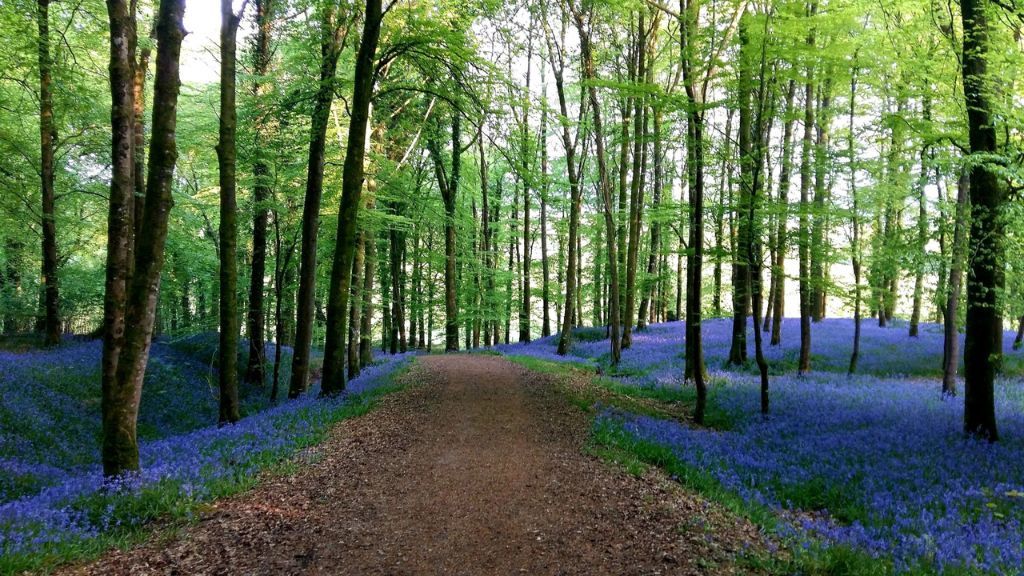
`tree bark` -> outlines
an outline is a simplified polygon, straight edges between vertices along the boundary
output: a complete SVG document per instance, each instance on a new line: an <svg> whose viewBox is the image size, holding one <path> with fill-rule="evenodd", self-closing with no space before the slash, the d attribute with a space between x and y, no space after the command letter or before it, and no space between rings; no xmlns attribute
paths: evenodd
<svg viewBox="0 0 1024 576"><path fill-rule="evenodd" d="M650 234L651 248L646 269L647 283L643 289L643 296L639 309L638 317L641 325L645 324L645 319L649 311L654 317L654 321L658 320L657 316L660 300L656 287L661 285L661 277L659 273L659 264L662 253L661 223L659 219L652 217L650 227ZM653 118L653 141L654 175L652 206L656 209L661 208L664 183L664 167L662 129L662 111L659 104L655 104L651 114ZM659 279L655 282L650 280L655 277Z"/></svg>
<svg viewBox="0 0 1024 576"><path fill-rule="evenodd" d="M815 124L814 79L814 65L808 65L804 96L805 115L801 159L801 170L799 224L799 262L800 328L801 338L798 371L802 375L810 370L812 295L810 272L810 220L809 215L812 166L813 129ZM807 45L813 50L815 43L815 35L812 29L807 38ZM813 17L817 9L816 1L809 6L809 16Z"/></svg>
<svg viewBox="0 0 1024 576"><path fill-rule="evenodd" d="M112 478L139 468L136 428L139 403L155 319L161 271L163 267L168 218L172 202L171 190L177 153L175 137L181 43L185 33L183 25L184 0L161 0L157 28L158 47L154 91L152 134L145 209L141 236L138 240L134 273L123 300L123 312L110 312L111 319L122 314L123 339L104 343L106 364L111 363L116 370L114 377L103 381L103 444L102 457L105 476ZM132 143L134 139L132 89L134 50L134 27L127 5L119 0L110 0L108 7L112 33L111 56L112 119L115 127L113 150L118 177L111 187L111 214L118 213L111 219L109 244L115 245L113 260L108 254L108 263L115 269L108 273L108 288L126 270L125 262L116 259L126 248L129 237L126 201L133 189L130 173L133 169ZM115 306L123 288L115 285L106 300ZM106 333L117 336L117 323L111 322ZM116 348L119 354L109 358Z"/></svg>
<svg viewBox="0 0 1024 576"><path fill-rule="evenodd" d="M134 389L117 379L120 354L124 345L125 309L132 225L131 215L134 173L134 95L133 86L136 39L133 14L127 0L112 0L107 3L111 42L110 47L109 75L112 99L111 112L112 136L112 175L109 201L103 331L102 376L102 418L103 440L102 458L105 476L116 476L126 471L138 469L138 453L135 430L138 406Z"/></svg>
<svg viewBox="0 0 1024 576"><path fill-rule="evenodd" d="M580 37L581 52L583 68L582 74L586 81L593 122L593 128L599 172L599 184L604 214L608 271L608 281L610 289L609 302L609 318L611 357L611 365L617 366L621 358L620 315L620 294L615 215L611 188L606 160L606 156L601 109L596 87L594 83L595 73L589 23L585 21L583 14L571 0L568 2Z"/></svg>
<svg viewBox="0 0 1024 576"><path fill-rule="evenodd" d="M826 211L826 205L829 201L830 194L826 184L826 180L830 134L830 119L832 80L830 70L826 74L820 86L820 98L815 120L814 167L814 175L813 216L811 224L810 271L811 277L811 317L815 323L826 317L826 304L829 251L829 242L827 225L829 217Z"/></svg>
<svg viewBox="0 0 1024 576"><path fill-rule="evenodd" d="M362 295L363 299L363 309L360 321L359 340L359 363L361 367L370 366L373 362L372 328L373 320L373 304L374 276L376 269L376 246L377 242L376 235L371 232L366 232Z"/></svg>
<svg viewBox="0 0 1024 576"><path fill-rule="evenodd" d="M623 323L623 341L621 346L625 349L631 347L633 326L637 322L636 295L637 273L645 187L649 117L645 98L641 96L632 98L634 127L632 177L630 185L630 193L627 254L626 259L626 278L625 319ZM637 24L636 57L634 82L647 81L648 49L654 50L649 41L645 21L646 11L640 9Z"/></svg>
<svg viewBox="0 0 1024 576"><path fill-rule="evenodd" d="M782 158L779 177L779 183L777 203L779 208L776 236L775 259L772 272L776 286L772 301L772 321L770 345L781 345L781 330L785 312L785 262L787 250L789 212L788 197L792 167L793 140L795 120L793 114L796 89L796 81L789 80L786 97Z"/></svg>
<svg viewBox="0 0 1024 576"><path fill-rule="evenodd" d="M926 190L931 171L930 152L930 147L926 146L921 150L920 161L920 168L921 172L918 184L918 202L917 241L914 254L915 276L912 311L909 329L909 337L917 337L919 333L919 324L921 319L928 237L928 228L927 197ZM927 123L931 123L931 102L930 97L926 95L923 100L923 120Z"/></svg>
<svg viewBox="0 0 1024 576"><path fill-rule="evenodd" d="M219 409L219 421L221 425L236 422L240 417L239 409L237 371L238 365L239 323L237 289L237 213L236 186L236 131L237 125L236 102L236 40L240 17L233 12L232 0L221 0L220 64L221 68L220 91L219 140L216 148L218 159L220 194L220 223L219 228L220 286L219 381L220 394Z"/></svg>
<svg viewBox="0 0 1024 576"><path fill-rule="evenodd" d="M861 226L859 195L856 178L857 173L855 136L856 102L856 93L859 69L855 66L852 71L850 84L848 151L848 155L850 178L850 194L852 201L851 217L852 221L852 238L851 247L854 278L854 340L847 373L852 376L856 372L860 351L862 312L861 281L862 275Z"/></svg>
<svg viewBox="0 0 1024 576"><path fill-rule="evenodd" d="M334 83L338 61L342 48L342 26L335 20L340 16L331 8L326 8L321 16L321 57L319 83L312 114L305 197L303 211L296 327L288 398L296 398L306 391L308 385L310 357L314 325L317 255L317 239L324 175L326 136L330 111L334 97ZM328 349L324 352L331 356L329 364L325 356L324 373L325 381L329 370L332 378L340 373L343 387L344 374L337 349L332 352ZM343 339L345 321L341 320L340 335L338 325L333 326L334 335L331 344L338 348ZM339 250L334 258L348 252L349 246L343 246L339 237ZM332 294L343 287L335 287L332 273ZM361 143L362 139L350 137L350 146L357 140ZM339 214L339 228L343 219Z"/></svg>
<svg viewBox="0 0 1024 576"><path fill-rule="evenodd" d="M247 332L249 343L248 362L244 380L251 384L263 385L266 367L264 323L266 259L267 251L268 202L272 195L270 167L261 149L263 140L269 133L265 112L261 109L257 112L254 130L257 140L254 144L256 159L253 165L254 182L253 187L253 244L247 322ZM265 89L264 78L269 71L271 61L272 9L274 0L255 0L257 30L253 70L254 76L253 95L258 101Z"/></svg>
<svg viewBox="0 0 1024 576"><path fill-rule="evenodd" d="M994 402L994 381L1002 358L1002 319L999 295L1004 283L1003 261L1005 222L1002 212L1005 195L1004 185L994 167L987 162L970 168L970 199L971 205L969 265L967 281L967 300L965 354L965 396L964 429L966 434L983 438L993 442L998 439ZM994 155L997 151L996 129L993 123L992 108L987 92L987 55L989 47L989 28L986 15L989 2L985 0L962 0L963 46L962 66L971 155Z"/></svg>
<svg viewBox="0 0 1024 576"><path fill-rule="evenodd" d="M956 378L960 365L960 329L958 324L960 309L960 296L963 289L964 267L967 254L967 234L970 223L970 176L965 170L957 184L956 207L953 226L952 262L949 268L949 280L946 296L945 311L943 323L942 370L942 395L947 396L956 396Z"/></svg>
<svg viewBox="0 0 1024 576"><path fill-rule="evenodd" d="M567 247L567 269L565 279L565 297L557 353L563 357L571 350L573 322L577 314L577 284L578 272L579 224L581 211L582 195L576 156L577 146L580 136L578 131L575 138L570 134L569 117L564 78L565 63L563 51L555 46L549 30L549 57L554 75L559 106L562 143L565 151L570 192L570 206ZM563 18L561 43L564 47L566 25Z"/></svg>
<svg viewBox="0 0 1024 576"><path fill-rule="evenodd" d="M376 76L374 66L383 16L381 0L366 0L363 29L359 47L356 56L353 95L350 108L350 122L342 178L342 196L339 211L335 253L330 282L324 365L321 394L325 396L337 394L344 390L346 383L343 361L344 344L348 331L348 306L351 289L357 221L364 185L365 159L373 93Z"/></svg>
<svg viewBox="0 0 1024 576"><path fill-rule="evenodd" d="M454 352L459 350L458 329L456 238L455 218L461 171L461 117L459 111L454 111L452 118L452 154L450 175L445 169L440 146L434 139L428 142L435 169L435 173L442 196L445 212L445 306L446 320L445 324L446 338L445 352Z"/></svg>
<svg viewBox="0 0 1024 576"><path fill-rule="evenodd" d="M55 155L56 127L54 119L53 98L52 62L50 52L49 13L50 0L37 0L38 45L40 124L40 158L42 233L42 281L44 293L44 313L43 329L45 346L55 346L60 343L61 335L59 287L58 276L59 261L58 257L55 214Z"/></svg>

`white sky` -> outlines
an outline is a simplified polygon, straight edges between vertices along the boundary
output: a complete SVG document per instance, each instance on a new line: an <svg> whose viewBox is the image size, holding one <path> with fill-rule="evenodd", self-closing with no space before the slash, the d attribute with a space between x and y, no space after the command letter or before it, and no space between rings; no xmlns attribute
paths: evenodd
<svg viewBox="0 0 1024 576"><path fill-rule="evenodd" d="M217 54L221 20L219 0L187 0L184 20L185 28L189 33L183 42L181 75L183 83L196 84L218 81L219 73L219 65ZM239 46L246 33L245 24L239 31ZM241 7L241 1L235 0L236 10ZM246 11L250 13L253 9L251 1ZM251 13L245 17L251 18Z"/></svg>

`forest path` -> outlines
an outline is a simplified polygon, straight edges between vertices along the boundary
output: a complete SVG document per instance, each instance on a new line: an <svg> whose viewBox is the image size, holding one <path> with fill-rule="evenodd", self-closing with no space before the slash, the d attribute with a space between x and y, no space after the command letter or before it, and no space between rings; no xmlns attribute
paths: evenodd
<svg viewBox="0 0 1024 576"><path fill-rule="evenodd" d="M305 462L294 475L269 476L253 491L217 502L195 525L137 548L112 552L95 564L75 568L71 572L97 574L744 574L728 560L749 540L757 540L754 530L655 472L637 478L584 452L590 419L551 384L549 377L532 373L498 357L478 355L423 356L404 378L413 386L383 399L380 406L365 416L339 424L325 442L302 456Z"/></svg>

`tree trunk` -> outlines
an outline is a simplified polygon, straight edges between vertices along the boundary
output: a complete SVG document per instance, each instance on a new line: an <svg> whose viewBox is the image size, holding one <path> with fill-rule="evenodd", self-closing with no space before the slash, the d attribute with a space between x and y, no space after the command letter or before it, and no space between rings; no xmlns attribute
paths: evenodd
<svg viewBox="0 0 1024 576"><path fill-rule="evenodd" d="M315 318L317 251L317 239L323 185L327 126L334 96L337 65L341 50L341 27L335 20L339 17L332 8L326 8L321 16L321 56L319 86L315 98L311 121L311 130L303 211L296 329L288 398L296 398L306 391L308 386L310 358ZM344 374L337 350L325 349L324 384L329 371L332 381L326 389L332 390L338 385L333 379L341 378L340 390L344 388ZM347 320L347 315L340 311L335 313L335 324L327 331L335 348L341 346L346 322L337 320L338 313ZM337 263L332 269L331 295L343 288L340 281L341 271ZM336 260L348 251L349 245L343 245L339 236L339 249L334 256ZM350 135L349 146L362 146L363 139ZM333 269L338 267L339 283L335 286ZM339 213L339 229L345 219ZM347 295L343 298L334 298L347 301ZM359 185L361 190L361 173Z"/></svg>
<svg viewBox="0 0 1024 576"><path fill-rule="evenodd" d="M753 275L749 269L752 244L752 214L754 175L753 111L751 100L752 89L749 58L746 26L748 22L744 18L740 28L741 50L739 66L738 98L739 118L738 147L740 170L740 193L739 200L734 209L737 233L736 249L733 253L732 278L732 310L733 316L731 345L728 360L729 364L739 366L747 362L747 340L746 336L748 304L752 296L751 285Z"/></svg>
<svg viewBox="0 0 1024 576"><path fill-rule="evenodd" d="M40 165L42 209L42 281L44 292L44 319L43 326L45 346L55 346L60 343L61 335L58 271L59 262L58 258L55 213L55 151L56 129L54 118L52 88L52 64L50 52L49 13L50 0L38 0L37 7L39 83L41 167Z"/></svg>
<svg viewBox="0 0 1024 576"><path fill-rule="evenodd" d="M541 149L541 175L542 179L540 199L541 220L540 227L542 274L542 337L547 337L551 335L551 324L550 311L551 301L550 278L550 268L548 256L547 222L547 207L549 187L547 139L547 122L548 114L546 104L542 112L540 145Z"/></svg>
<svg viewBox="0 0 1024 576"><path fill-rule="evenodd" d="M620 322L620 292L617 253L617 246L615 216L611 186L609 180L600 103L598 98L597 89L594 83L595 73L589 25L585 23L583 15L574 4L570 4L576 27L579 33L584 77L586 81L590 107L593 118L593 128L599 172L599 183L604 213L609 284L610 288L609 303L609 319L611 354L611 365L618 366L621 355Z"/></svg>
<svg viewBox="0 0 1024 576"><path fill-rule="evenodd" d="M927 197L926 190L931 169L929 160L930 148L925 146L921 151L920 161L921 173L918 184L918 203L917 240L913 259L915 266L915 279L912 312L909 329L909 337L918 337L922 309L924 276L926 263L928 236L927 207ZM931 104L930 97L926 95L923 101L923 118L926 123L931 123Z"/></svg>
<svg viewBox="0 0 1024 576"><path fill-rule="evenodd" d="M352 273L351 300L349 307L349 319L348 344L346 355L348 373L347 376L349 380L357 378L361 370L360 357L360 345L361 339L360 332L362 321L364 298L362 293L367 239L370 235L369 231L361 230L358 234L357 244L354 256Z"/></svg>
<svg viewBox="0 0 1024 576"><path fill-rule="evenodd" d="M1018 319L1018 326L1016 334L1012 346L1014 350L1019 350L1022 344L1024 344L1024 315L1021 315Z"/></svg>
<svg viewBox="0 0 1024 576"><path fill-rule="evenodd" d="M247 322L247 332L249 343L249 354L245 377L246 383L262 385L265 377L264 292L264 282L266 271L268 204L272 193L270 168L261 151L261 145L269 132L265 114L261 109L257 114L255 128L256 138L255 147L256 159L253 166L254 179L253 190L254 197L253 230L253 244ZM268 73L271 60L272 8L273 0L255 0L257 33L254 60L254 73L253 96L258 100L266 89L262 78Z"/></svg>
<svg viewBox="0 0 1024 576"><path fill-rule="evenodd" d="M814 109L814 67L810 64L807 68L807 76L804 95L805 101L804 131L802 145L800 177L799 244L799 267L800 325L801 338L798 371L802 375L810 370L812 298L810 271L810 260L809 209L812 169L813 128L815 124ZM807 37L807 44L813 52L815 42L815 35L813 31ZM809 16L812 18L817 8L817 3L812 3L809 8Z"/></svg>
<svg viewBox="0 0 1024 576"><path fill-rule="evenodd" d="M363 29L356 58L353 93L350 109L350 122L342 178L342 195L339 211L335 253L330 282L324 365L321 394L326 396L342 393L346 383L343 360L344 344L348 329L348 301L350 296L358 211L360 207L364 183L365 157L376 73L374 68L383 15L381 0L366 0Z"/></svg>
<svg viewBox="0 0 1024 576"><path fill-rule="evenodd" d="M130 237L127 200L133 191L132 174L134 166L132 147L134 141L133 100L134 25L126 2L110 0L108 7L111 29L111 73L114 172L116 176L111 187L111 217L107 244L115 249L108 253L108 293L105 300L104 374L102 403L103 437L102 461L105 477L112 477L138 470L139 464L136 425L142 386L154 325L169 213L172 204L171 189L177 154L175 136L181 42L185 33L183 25L184 0L164 0L160 1L157 31L158 40L151 145L145 209L131 284L125 289L124 278L127 267L123 259Z"/></svg>
<svg viewBox="0 0 1024 576"><path fill-rule="evenodd" d="M861 229L859 194L857 186L856 141L855 123L856 115L856 93L859 69L856 65L852 70L850 84L850 95L848 119L848 154L850 186L850 194L852 201L851 217L852 221L852 239L851 243L852 263L854 278L854 333L853 346L848 367L848 375L852 376L856 372L860 351L862 311L861 283L862 273ZM853 56L856 61L857 54Z"/></svg>
<svg viewBox="0 0 1024 576"><path fill-rule="evenodd" d="M651 248L646 269L647 283L643 290L644 295L640 306L638 316L642 324L649 311L654 315L656 320L658 305L660 301L656 287L661 284L660 276L658 268L662 251L661 242L661 224L658 218L652 218L650 229ZM661 207L664 182L662 127L662 109L656 104L653 113L653 141L654 175L652 204L655 210ZM658 282L653 282L649 279L658 277Z"/></svg>
<svg viewBox="0 0 1024 576"><path fill-rule="evenodd" d="M218 159L220 194L219 254L220 258L220 299L219 376L220 400L219 424L235 423L240 417L239 409L237 371L238 364L239 322L237 292L237 212L236 189L236 130L237 126L236 103L236 47L237 31L240 19L233 11L232 0L221 0L220 62L221 66L219 132L219 141L216 148Z"/></svg>
<svg viewBox="0 0 1024 576"><path fill-rule="evenodd" d="M814 146L814 191L813 200L814 212L811 224L810 272L811 276L811 316L814 323L822 320L826 314L826 303L829 250L826 205L830 195L826 182L828 156L832 81L830 72L827 72L820 86L821 91L815 126L816 138Z"/></svg>
<svg viewBox="0 0 1024 576"><path fill-rule="evenodd" d="M953 244L951 248L952 258L945 304L944 325L943 383L942 390L944 396L955 396L957 385L956 381L959 364L959 335L958 318L967 246L967 236L970 223L969 209L970 177L966 171L959 177L957 199L954 220Z"/></svg>
<svg viewBox="0 0 1024 576"><path fill-rule="evenodd" d="M451 170L450 175L445 169L440 146L435 140L429 140L429 148L434 164L436 177L441 191L445 210L445 310L446 352L454 352L459 350L458 333L457 278L456 251L456 212L461 170L461 113L453 110L452 123L452 149Z"/></svg>
<svg viewBox="0 0 1024 576"><path fill-rule="evenodd" d="M627 252L626 259L626 292L622 342L623 349L631 347L633 326L638 322L636 313L637 273L645 187L645 178L649 117L645 98L639 96L632 98L633 110L633 159L630 193ZM645 10L639 10L636 45L636 58L634 82L638 83L647 80L648 50L648 39L645 21Z"/></svg>
<svg viewBox="0 0 1024 576"><path fill-rule="evenodd" d="M796 89L796 82L790 79L786 95L784 134L783 139L782 162L780 169L778 195L779 216L776 233L776 249L772 275L777 276L776 285L772 303L771 345L780 345L782 324L785 314L785 264L788 236L787 231L789 216L788 195L792 170L793 140L795 119L793 114Z"/></svg>
<svg viewBox="0 0 1024 576"><path fill-rule="evenodd" d="M405 319L401 285L402 285L402 250L405 243L405 234L392 228L389 232L389 250L388 254L391 283L391 328L389 344L389 350L391 354L396 354L400 351L405 331Z"/></svg>
<svg viewBox="0 0 1024 576"><path fill-rule="evenodd" d="M570 209L567 245L568 250L565 283L565 297L557 353L563 357L571 350L573 322L577 314L577 295L579 235L582 195L576 156L577 146L580 136L579 131L574 139L570 133L568 120L569 116L564 80L564 55L561 49L555 49L553 39L549 37L549 56L554 74L559 104L562 143L565 151L570 191ZM562 46L564 46L565 27L563 22ZM586 106L584 100L580 106Z"/></svg>
<svg viewBox="0 0 1024 576"><path fill-rule="evenodd" d="M1003 260L1005 219L1002 213L1005 194L1003 183L994 166L987 163L972 167L970 171L971 222L970 227L970 263L967 281L967 299L965 357L965 394L964 429L966 434L983 438L993 442L998 439L994 403L994 382L1002 357L1002 315L998 296L1004 284ZM991 155L997 153L997 140L986 83L988 79L987 60L989 28L986 16L989 2L985 0L962 0L963 46L962 66L971 155Z"/></svg>
<svg viewBox="0 0 1024 576"><path fill-rule="evenodd" d="M362 367L370 366L373 362L372 328L373 320L373 308L374 276L376 269L376 247L377 241L376 236L373 232L367 231L365 250L362 293L363 303L363 308L359 333L360 337L359 348L359 362Z"/></svg>

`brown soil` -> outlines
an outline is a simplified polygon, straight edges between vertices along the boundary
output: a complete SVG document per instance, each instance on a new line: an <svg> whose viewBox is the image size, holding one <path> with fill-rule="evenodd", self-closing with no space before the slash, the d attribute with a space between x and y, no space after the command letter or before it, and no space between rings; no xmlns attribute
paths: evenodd
<svg viewBox="0 0 1024 576"><path fill-rule="evenodd" d="M114 551L96 563L68 570L78 574L741 574L731 560L750 543L760 541L756 530L652 471L638 478L585 453L589 417L565 399L548 377L528 372L498 357L457 355L421 358L407 377L415 385L388 397L369 415L339 424L322 445L302 455L303 464L294 476L269 476L253 491L216 503L198 522L173 535L127 551Z"/></svg>

